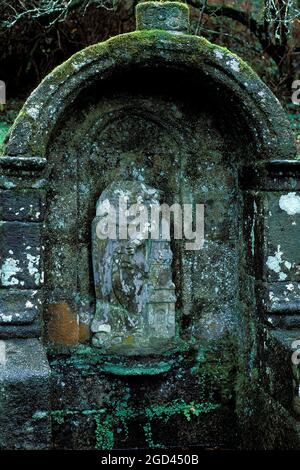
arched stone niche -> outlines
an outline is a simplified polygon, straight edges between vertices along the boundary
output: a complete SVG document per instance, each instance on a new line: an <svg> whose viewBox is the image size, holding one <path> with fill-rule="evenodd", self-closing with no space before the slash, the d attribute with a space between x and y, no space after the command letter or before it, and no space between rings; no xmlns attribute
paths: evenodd
<svg viewBox="0 0 300 470"><path fill-rule="evenodd" d="M83 305L83 316L92 309L92 288L90 252L90 222L95 209L95 203L101 192L114 178L139 177L118 169L118 159L131 158L137 172L142 170L142 164L151 169L157 152L156 168L149 170L144 180L163 184L169 199L179 187L180 152L186 163L185 175L199 188L205 186L206 174L211 165L216 168L216 182L212 179L206 196L200 200L205 201L225 183L228 193L237 189L238 170L252 161L252 167L268 160L291 156L294 152L285 116L275 98L249 67L229 52L209 44L200 38L163 32L146 32L142 31L111 39L106 43L90 47L53 71L31 95L17 119L11 132L1 165L8 168L10 181L5 180L3 184L10 194L25 194L23 189L32 187L39 208L43 196L47 194L44 240L46 253L46 287L50 297L49 303L59 303L59 316L66 318L66 326L58 322L58 329L67 327L70 321L70 336L67 341L76 342L75 320L71 320L74 310L80 314ZM11 277L13 289L24 288L21 270ZM41 282L33 268L28 290L39 286ZM40 275L43 267L37 262L43 258L30 253ZM27 244L41 249L41 239ZM34 221L41 219L43 211L37 209L35 217ZM77 266L73 261L78 255L82 262ZM76 293L80 283L83 290L78 298ZM236 191L234 204L238 204L238 191ZM37 232L38 224L28 226ZM87 328L82 326L83 336L87 335ZM228 274L237 270L224 268ZM219 224L219 234L222 239L222 228ZM210 210L206 218L214 217ZM164 178L158 174L164 171Z"/></svg>
<svg viewBox="0 0 300 470"><path fill-rule="evenodd" d="M186 252L183 242L172 240L172 274L176 295L176 341L163 351L129 351L130 360L117 355L101 365L101 370L121 375L162 374L178 368L184 351L194 352L201 363L203 351L210 351L212 362L221 361L222 366L238 367L239 360L247 370L250 355L253 369L263 346L263 335L269 334L264 325L269 321L276 325L289 321L290 312L298 322L297 266L299 254L287 235L278 232L272 218L272 210L277 211L283 227L288 212L280 209L279 198L290 190L297 191L297 163L292 161L295 153L287 120L278 101L250 68L235 55L198 37L161 30L143 30L114 38L81 51L52 72L30 96L12 128L1 163L2 168L1 187L4 247L1 297L4 307L0 313L2 338L38 338L43 333L44 342L61 350L91 341L90 328L95 314L96 300L92 263L92 222L100 195L115 181L138 181L160 190L165 203L203 203L205 207L205 244L203 250ZM287 302L284 292L286 282L293 291L293 303ZM285 258L275 250L286 242ZM187 360L186 371L199 366L198 360L192 364ZM278 261L279 271L272 269L272 257Z"/></svg>

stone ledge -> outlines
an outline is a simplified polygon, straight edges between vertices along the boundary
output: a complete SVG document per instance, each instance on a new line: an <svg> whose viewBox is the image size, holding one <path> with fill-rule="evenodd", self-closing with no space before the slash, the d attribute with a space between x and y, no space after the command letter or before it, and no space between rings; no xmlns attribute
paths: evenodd
<svg viewBox="0 0 300 470"><path fill-rule="evenodd" d="M285 160L274 160L267 162L262 162L261 164L249 166L248 165L241 167L239 176L241 184L245 189L258 189L262 191L283 190L287 190L291 189L295 190L299 190L300 186L300 160L295 160L287 159Z"/></svg>
<svg viewBox="0 0 300 470"><path fill-rule="evenodd" d="M31 324L27 325L0 325L0 339L21 338L37 338L41 336L42 327L40 321L36 321Z"/></svg>
<svg viewBox="0 0 300 470"><path fill-rule="evenodd" d="M300 329L300 315L270 315L267 319L268 323L272 326L276 328L289 330L292 329L296 329L294 328ZM300 340L300 336L299 334L299 338Z"/></svg>
<svg viewBox="0 0 300 470"><path fill-rule="evenodd" d="M299 284L298 282L290 281L282 282L265 282L261 284L260 289L263 303L262 304L262 308L266 314L271 315L300 315L300 289L298 288Z"/></svg>
<svg viewBox="0 0 300 470"><path fill-rule="evenodd" d="M45 166L47 162L45 158L33 156L24 156L0 156L0 168L10 169L27 170L31 171L36 170L42 170Z"/></svg>
<svg viewBox="0 0 300 470"><path fill-rule="evenodd" d="M294 351L292 347L292 343L295 341L300 340L300 329L294 330L277 329L270 332L270 335L274 337L283 347L287 351L292 353Z"/></svg>

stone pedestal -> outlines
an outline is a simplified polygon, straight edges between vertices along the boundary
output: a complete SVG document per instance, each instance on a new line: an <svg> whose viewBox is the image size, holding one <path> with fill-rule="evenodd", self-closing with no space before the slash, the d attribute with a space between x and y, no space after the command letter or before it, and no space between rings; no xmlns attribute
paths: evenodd
<svg viewBox="0 0 300 470"><path fill-rule="evenodd" d="M0 341L0 449L47 449L51 447L50 389L50 368L43 347L38 339L17 339L17 340Z"/></svg>

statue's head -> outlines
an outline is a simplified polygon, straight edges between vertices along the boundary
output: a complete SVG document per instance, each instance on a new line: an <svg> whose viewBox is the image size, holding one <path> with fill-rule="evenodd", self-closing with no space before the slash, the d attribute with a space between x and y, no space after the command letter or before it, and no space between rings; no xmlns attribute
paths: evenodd
<svg viewBox="0 0 300 470"><path fill-rule="evenodd" d="M159 205L161 197L161 192L158 190L147 185L143 182L135 181L124 181L115 181L105 189L98 200L96 207L97 210L96 215L102 215L107 210L112 207L118 212L119 210L128 208L133 205L143 205L148 208L154 205Z"/></svg>

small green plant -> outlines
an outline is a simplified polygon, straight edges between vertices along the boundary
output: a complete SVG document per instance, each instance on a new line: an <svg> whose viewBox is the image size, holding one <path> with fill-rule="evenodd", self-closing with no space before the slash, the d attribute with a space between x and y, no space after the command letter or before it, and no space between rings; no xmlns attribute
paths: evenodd
<svg viewBox="0 0 300 470"><path fill-rule="evenodd" d="M154 419L159 419L166 423L172 416L181 414L188 420L186 421L191 421L193 416L197 417L202 413L208 413L214 410L220 405L208 402L200 403L193 402L187 403L183 400L177 399L169 403L161 405L152 405L146 409L146 416L148 420L144 427L145 439L150 449L151 448L161 448L164 446L153 443L152 428L151 424Z"/></svg>
<svg viewBox="0 0 300 470"><path fill-rule="evenodd" d="M10 126L5 122L0 122L0 153L2 153L3 149L3 143L6 136L8 132Z"/></svg>
<svg viewBox="0 0 300 470"><path fill-rule="evenodd" d="M96 443L95 448L99 450L109 450L113 449L114 445L114 440L113 423L112 416L108 415L104 418L102 414L96 414L94 420L95 418L96 428L95 433Z"/></svg>

